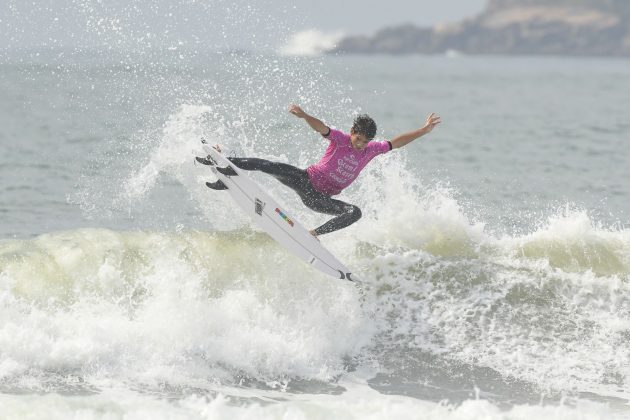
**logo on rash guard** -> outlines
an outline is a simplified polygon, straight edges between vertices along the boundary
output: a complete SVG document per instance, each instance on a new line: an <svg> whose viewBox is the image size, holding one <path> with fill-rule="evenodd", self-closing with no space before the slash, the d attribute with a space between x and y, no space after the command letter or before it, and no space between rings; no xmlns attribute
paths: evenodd
<svg viewBox="0 0 630 420"><path fill-rule="evenodd" d="M285 214L278 208L275 209L275 210L279 215L282 218L292 227L294 226L294 222Z"/></svg>

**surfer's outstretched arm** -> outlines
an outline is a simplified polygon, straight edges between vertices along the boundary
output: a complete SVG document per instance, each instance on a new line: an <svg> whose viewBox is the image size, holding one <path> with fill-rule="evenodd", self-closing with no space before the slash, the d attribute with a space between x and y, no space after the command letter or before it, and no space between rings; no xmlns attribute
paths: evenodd
<svg viewBox="0 0 630 420"><path fill-rule="evenodd" d="M435 126L441 123L441 118L434 113L431 113L427 118L426 123L423 127L413 131L399 135L391 140L392 147L393 149L402 147L408 144L418 138L431 132Z"/></svg>
<svg viewBox="0 0 630 420"><path fill-rule="evenodd" d="M308 114L301 109L298 105L292 104L289 108L289 112L294 115L305 120L309 125L313 129L323 135L328 135L330 132L330 128L327 126L320 120Z"/></svg>

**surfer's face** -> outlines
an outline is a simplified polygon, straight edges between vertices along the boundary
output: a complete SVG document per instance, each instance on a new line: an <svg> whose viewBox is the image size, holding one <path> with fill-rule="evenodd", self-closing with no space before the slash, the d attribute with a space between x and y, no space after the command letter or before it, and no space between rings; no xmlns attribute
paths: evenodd
<svg viewBox="0 0 630 420"><path fill-rule="evenodd" d="M351 141L352 147L356 150L361 150L365 149L365 148L369 142L370 141L364 134L360 133L351 132Z"/></svg>

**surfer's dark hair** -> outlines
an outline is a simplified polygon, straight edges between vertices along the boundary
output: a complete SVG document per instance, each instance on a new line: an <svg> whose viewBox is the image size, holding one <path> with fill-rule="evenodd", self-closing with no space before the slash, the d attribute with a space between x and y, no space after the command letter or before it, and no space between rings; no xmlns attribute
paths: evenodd
<svg viewBox="0 0 630 420"><path fill-rule="evenodd" d="M352 128L352 132L358 134L362 134L366 136L371 141L375 136L377 131L377 126L374 120L366 114L361 114L356 117L353 124Z"/></svg>

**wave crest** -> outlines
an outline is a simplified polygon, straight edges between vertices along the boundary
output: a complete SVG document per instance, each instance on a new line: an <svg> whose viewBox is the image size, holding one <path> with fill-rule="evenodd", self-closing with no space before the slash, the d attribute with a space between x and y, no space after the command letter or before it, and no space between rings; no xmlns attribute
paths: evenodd
<svg viewBox="0 0 630 420"><path fill-rule="evenodd" d="M326 32L314 29L310 29L299 32L293 35L284 46L280 47L279 54L289 56L316 56L331 50L335 47L337 43L343 36L343 32Z"/></svg>

